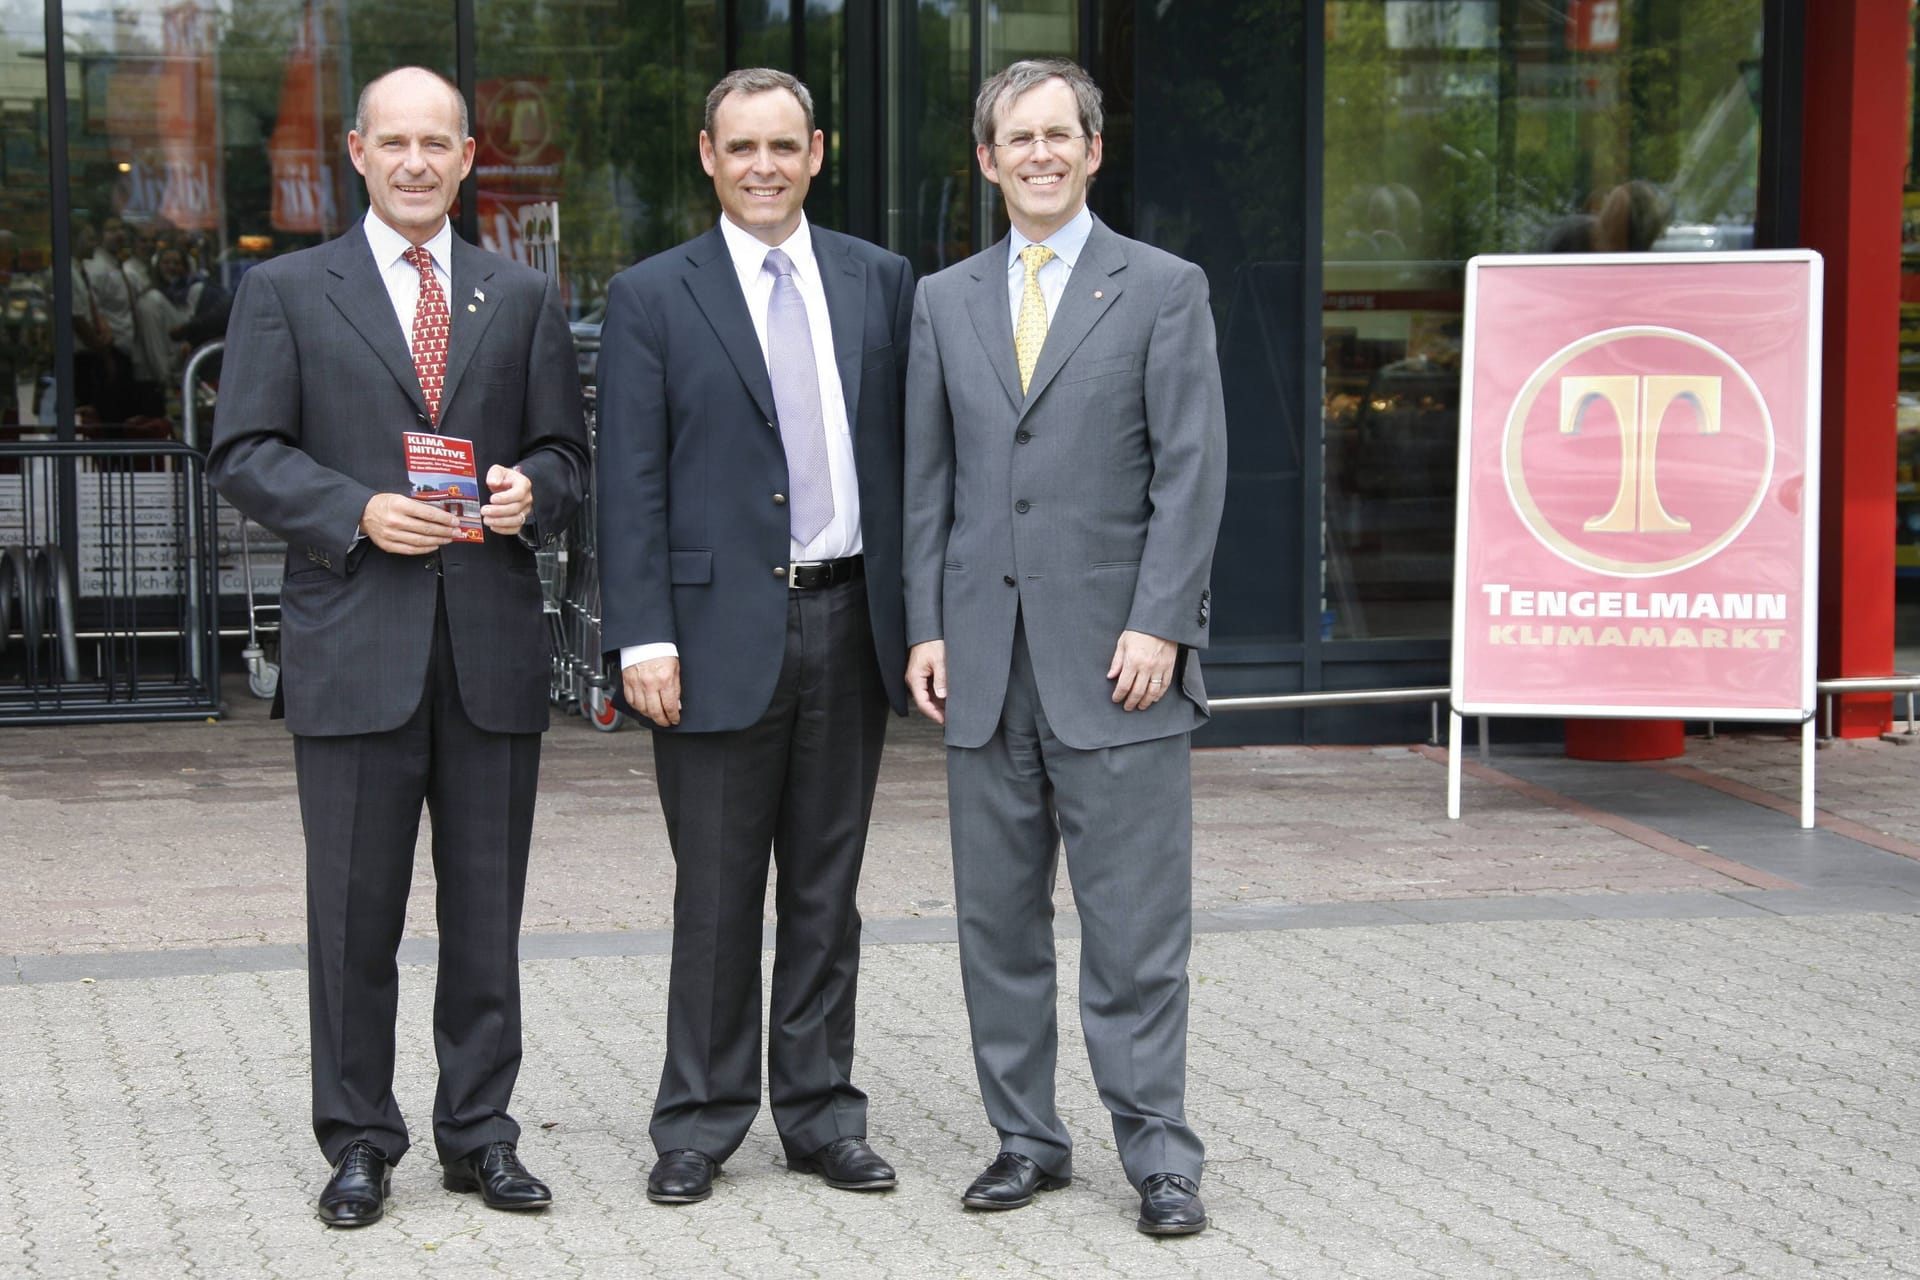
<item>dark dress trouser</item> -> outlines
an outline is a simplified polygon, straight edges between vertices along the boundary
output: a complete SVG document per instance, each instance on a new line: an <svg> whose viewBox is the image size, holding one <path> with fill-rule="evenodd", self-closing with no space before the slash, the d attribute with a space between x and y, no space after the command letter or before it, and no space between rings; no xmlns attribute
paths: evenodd
<svg viewBox="0 0 1920 1280"><path fill-rule="evenodd" d="M866 1136L866 1095L851 1083L861 922L855 900L888 712L874 651L863 579L790 593L783 665L770 705L757 722L742 730L699 733L655 732L653 740L662 806L677 868L666 1057L649 1132L659 1153L690 1147L723 1163L742 1142L760 1105L761 935L770 849L776 868L776 945L768 1028L768 1093L776 1126L788 1156L806 1156L843 1136Z"/></svg>
<svg viewBox="0 0 1920 1280"><path fill-rule="evenodd" d="M996 734L978 749L948 748L949 800L962 976L983 1103L1004 1149L1027 1156L1055 1176L1071 1174L1071 1139L1054 1105L1057 1044L1053 897L1059 852L1064 847L1080 924L1080 1011L1090 1067L1111 1121L1122 1164L1134 1186L1158 1172L1199 1179L1205 1149L1185 1118L1192 826L1190 746L1188 733L1101 749L1072 749L1053 734L1037 687L1022 625L1016 625L1007 698Z"/></svg>
<svg viewBox="0 0 1920 1280"><path fill-rule="evenodd" d="M307 847L308 921L314 1130L328 1162L335 1163L351 1140L366 1139L396 1162L410 1144L393 1088L398 983L395 955L403 932L422 802L431 814L439 951L433 1022L440 1079L434 1106L434 1142L443 1164L495 1141L517 1141L520 1129L507 1110L521 1060L518 942L537 784L541 735L490 733L471 724L460 699L445 609L441 603L423 698L408 722L391 732L335 737L295 736L295 758Z"/></svg>

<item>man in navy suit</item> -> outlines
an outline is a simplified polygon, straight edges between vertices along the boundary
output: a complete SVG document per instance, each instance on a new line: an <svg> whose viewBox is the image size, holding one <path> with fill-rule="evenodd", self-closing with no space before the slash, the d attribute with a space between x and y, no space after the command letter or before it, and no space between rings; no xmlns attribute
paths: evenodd
<svg viewBox="0 0 1920 1280"><path fill-rule="evenodd" d="M234 302L209 471L223 496L289 545L281 602L281 693L294 750L307 852L314 1131L334 1171L319 1199L319 1217L334 1228L378 1221L409 1134L393 1093L398 945L402 934L421 808L431 811L440 955L433 1028L441 1075L432 1128L448 1189L478 1191L494 1209L542 1209L551 1194L519 1161L509 1102L522 1054L517 947L548 688L548 643L533 545L569 522L588 481L586 433L569 335L551 278L461 241L446 216L476 150L459 90L434 72L409 66L376 78L362 93L348 152L367 183L370 213L335 241L263 263L246 274ZM472 440L478 480L487 487L483 542L454 541L453 515L412 499L402 436L411 430Z"/></svg>
<svg viewBox="0 0 1920 1280"><path fill-rule="evenodd" d="M715 229L618 274L611 283L600 358L599 527L604 646L620 663L623 705L651 723L660 796L677 869L666 1057L650 1129L659 1156L646 1185L655 1203L705 1200L719 1168L743 1140L760 1104L760 954L769 852L777 866L777 932L767 1051L770 1104L790 1168L851 1191L891 1189L895 1172L867 1143L867 1096L851 1082L860 925L855 898L888 710L906 713L902 585L902 407L913 280L904 258L808 224L801 206L825 153L806 86L785 72L751 68L726 75L709 94L698 149L723 211Z"/></svg>

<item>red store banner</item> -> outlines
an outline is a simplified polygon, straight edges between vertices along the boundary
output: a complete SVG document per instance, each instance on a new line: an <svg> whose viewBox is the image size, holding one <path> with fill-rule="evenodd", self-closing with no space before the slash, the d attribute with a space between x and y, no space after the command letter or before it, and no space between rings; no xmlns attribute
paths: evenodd
<svg viewBox="0 0 1920 1280"><path fill-rule="evenodd" d="M331 237L344 228L339 186L344 174L343 141L345 134L337 51L327 38L325 21L318 6L309 6L284 72L278 113L268 146L272 177L271 225L277 230Z"/></svg>
<svg viewBox="0 0 1920 1280"><path fill-rule="evenodd" d="M216 12L190 1L162 10L165 58L156 104L165 177L159 212L166 221L183 230L218 230L224 201L215 22Z"/></svg>

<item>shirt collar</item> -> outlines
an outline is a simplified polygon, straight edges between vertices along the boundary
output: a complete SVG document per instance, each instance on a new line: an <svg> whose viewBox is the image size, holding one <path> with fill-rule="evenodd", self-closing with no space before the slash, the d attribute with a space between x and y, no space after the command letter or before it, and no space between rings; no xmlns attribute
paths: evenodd
<svg viewBox="0 0 1920 1280"><path fill-rule="evenodd" d="M377 264L383 272L401 260L413 243L369 210L364 219L365 231L370 248ZM452 233L450 220L443 219L441 227L425 245L437 267L451 280L451 253Z"/></svg>
<svg viewBox="0 0 1920 1280"><path fill-rule="evenodd" d="M797 226L787 239L778 246L771 246L735 224L723 215L718 223L730 256L744 288L763 271L766 255L771 248L779 248L785 252L800 276L817 279L818 275L808 221L803 213Z"/></svg>
<svg viewBox="0 0 1920 1280"><path fill-rule="evenodd" d="M1092 230L1093 218L1089 208L1084 203L1076 215L1040 243L1053 250L1056 257L1063 261L1069 272L1074 268ZM1015 227L1009 226L1009 272L1021 267L1020 253L1025 247L1036 242L1030 240Z"/></svg>

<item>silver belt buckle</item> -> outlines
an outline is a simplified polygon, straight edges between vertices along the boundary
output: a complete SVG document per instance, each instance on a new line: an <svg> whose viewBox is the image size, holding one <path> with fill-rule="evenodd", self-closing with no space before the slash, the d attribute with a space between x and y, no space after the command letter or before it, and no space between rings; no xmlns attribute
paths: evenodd
<svg viewBox="0 0 1920 1280"><path fill-rule="evenodd" d="M809 569L826 565L827 561L821 560L790 562L788 566L787 578L790 590L802 589L799 580L799 571L804 568Z"/></svg>

